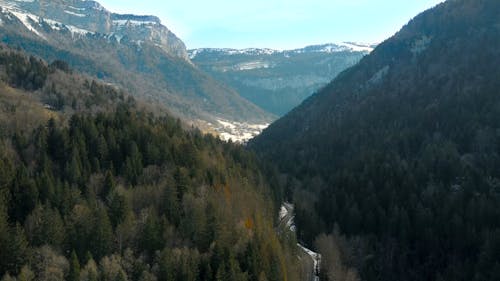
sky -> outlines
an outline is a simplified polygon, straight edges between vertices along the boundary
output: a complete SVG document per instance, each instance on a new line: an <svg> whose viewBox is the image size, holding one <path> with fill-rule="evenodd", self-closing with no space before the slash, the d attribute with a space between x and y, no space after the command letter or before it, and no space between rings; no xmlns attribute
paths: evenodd
<svg viewBox="0 0 500 281"><path fill-rule="evenodd" d="M379 43L390 37L417 14L444 1L442 0L244 0L209 0L98 0L104 7L113 12L139 14L149 14L158 16L167 27L186 43L188 49L208 47L215 48L246 48L255 47L260 48L289 49L300 48L308 45L341 42Z"/></svg>

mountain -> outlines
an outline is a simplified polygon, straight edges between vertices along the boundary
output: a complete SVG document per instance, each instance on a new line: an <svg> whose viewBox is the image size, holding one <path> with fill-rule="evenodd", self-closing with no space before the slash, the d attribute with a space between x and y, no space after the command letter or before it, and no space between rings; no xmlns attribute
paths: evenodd
<svg viewBox="0 0 500 281"><path fill-rule="evenodd" d="M234 88L246 99L273 114L280 116L285 114L298 105L306 98L332 80L337 74L356 63L373 49L374 45L366 45L354 43L342 43L340 44L327 44L310 46L300 49L281 51L270 49L199 49L189 50L189 56L193 62L203 70Z"/></svg>
<svg viewBox="0 0 500 281"><path fill-rule="evenodd" d="M277 164L282 172L287 174L288 193L296 205L296 221L301 239L315 245L325 259L323 271L329 281L345 273L345 267L357 267L362 280L500 280L500 161L500 6L498 0L449 0L417 16L391 38L382 43L355 66L343 72L327 86L284 117L274 123L249 145L269 161ZM341 254L327 249L341 249Z"/></svg>
<svg viewBox="0 0 500 281"><path fill-rule="evenodd" d="M0 35L1 41L15 48L19 48L49 61L64 60L73 68L120 87L143 99L164 104L176 115L203 128L222 128L218 121L258 124L268 123L274 117L242 98L231 88L215 80L195 67L188 58L184 43L178 38L154 16L121 15L110 12L95 1L71 0L45 1L39 0L27 1L1 0L0 27Z"/></svg>
<svg viewBox="0 0 500 281"><path fill-rule="evenodd" d="M1 280L245 280L302 280L294 235L285 228L280 234L274 229L281 197L273 172L242 146L224 142L210 135L205 135L166 114L161 105L152 105L138 101L122 90L77 72L60 60L51 64L0 44L0 276Z"/></svg>
<svg viewBox="0 0 500 281"><path fill-rule="evenodd" d="M30 30L41 37L44 35L34 31L39 29L35 26L41 21L40 18L53 29L66 29L73 33L92 33L107 34L115 37L118 42L124 37L136 42L141 41L146 41L155 44L171 55L186 59L187 55L186 48L183 42L164 26L160 22L159 18L152 16L125 15L112 13L107 10L97 2L93 1L70 0L48 1L28 1L2 0L0 3L3 9L12 13Z"/></svg>

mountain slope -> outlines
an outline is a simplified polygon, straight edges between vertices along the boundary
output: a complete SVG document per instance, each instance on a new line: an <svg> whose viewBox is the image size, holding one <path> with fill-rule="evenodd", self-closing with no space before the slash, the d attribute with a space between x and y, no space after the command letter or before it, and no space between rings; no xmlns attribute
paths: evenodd
<svg viewBox="0 0 500 281"><path fill-rule="evenodd" d="M273 124L249 145L289 174L288 185L296 198L298 227L303 239L312 243L315 236L322 232L332 233L329 242L344 248L342 257L348 266L357 266L364 280L498 280L500 276L500 212L497 207L500 203L500 93L500 6L497 0L450 0L418 16L393 37L382 43L356 66L342 73L330 84L287 115ZM324 238L316 244L325 246Z"/></svg>
<svg viewBox="0 0 500 281"><path fill-rule="evenodd" d="M49 1L25 1L3 0L0 3L2 7L0 33L1 40L10 46L17 47L50 61L57 59L65 60L74 68L124 88L138 96L167 105L171 111L182 118L201 125L211 123L215 124L218 118L229 120L265 123L273 117L239 96L234 90L216 81L192 65L188 58L184 43L163 25L156 17L150 16L122 15L109 12L96 2L79 0Z"/></svg>
<svg viewBox="0 0 500 281"><path fill-rule="evenodd" d="M296 258L294 237L278 237L273 226L281 199L272 178L252 153L237 145L226 143L196 130L185 130L181 122L165 114L164 110L151 111L155 106L140 103L115 87L92 80L70 69L61 61L51 64L0 45L0 280L254 280L299 280L300 261Z"/></svg>
<svg viewBox="0 0 500 281"><path fill-rule="evenodd" d="M373 46L368 46L351 43L344 43L340 44L330 44L310 46L301 49L282 51L267 49L245 49L241 50L229 49L201 49L189 50L189 56L194 63L213 76L226 83L235 89L245 98L271 113L278 115L283 115L299 104L306 98L332 80L337 74L358 62L361 58L372 50Z"/></svg>

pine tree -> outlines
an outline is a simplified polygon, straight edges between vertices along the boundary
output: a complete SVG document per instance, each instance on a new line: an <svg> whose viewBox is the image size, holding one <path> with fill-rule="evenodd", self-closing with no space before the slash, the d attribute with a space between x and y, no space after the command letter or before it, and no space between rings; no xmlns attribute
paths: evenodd
<svg viewBox="0 0 500 281"><path fill-rule="evenodd" d="M77 256L74 250L73 250L71 254L70 261L70 269L67 281L76 281L80 280L80 264Z"/></svg>
<svg viewBox="0 0 500 281"><path fill-rule="evenodd" d="M111 224L108 215L104 209L99 209L94 212L95 216L95 224L93 229L90 243L90 247L91 251L95 257L99 259L109 254L113 247L113 241L112 237L113 233Z"/></svg>
<svg viewBox="0 0 500 281"><path fill-rule="evenodd" d="M113 227L114 228L125 220L125 218L129 210L127 203L124 197L116 192L110 196L109 209L109 215L111 223Z"/></svg>
<svg viewBox="0 0 500 281"><path fill-rule="evenodd" d="M2 198L2 194L0 192L0 274L7 271L8 267L8 262L10 258L9 248L8 247L10 243L9 227L8 226L7 215L6 204L4 204L4 198Z"/></svg>
<svg viewBox="0 0 500 281"><path fill-rule="evenodd" d="M70 156L69 161L66 165L66 171L65 169L66 176L69 182L74 184L78 184L81 182L82 178L82 164L80 156L77 148L75 147L74 147Z"/></svg>
<svg viewBox="0 0 500 281"><path fill-rule="evenodd" d="M6 270L12 273L17 274L23 265L26 263L27 259L28 242L25 236L24 229L18 224L10 230L9 238L7 244L6 257L7 255L6 264Z"/></svg>
<svg viewBox="0 0 500 281"><path fill-rule="evenodd" d="M10 214L9 216L15 221L20 222L24 222L26 217L35 207L38 200L39 195L38 190L34 181L29 174L27 168L22 164L18 170L14 181L12 185L11 195L12 197Z"/></svg>
<svg viewBox="0 0 500 281"><path fill-rule="evenodd" d="M115 189L115 183L114 178L111 171L109 169L106 173L102 190L100 196L101 194L101 198L106 199L109 195L113 193Z"/></svg>

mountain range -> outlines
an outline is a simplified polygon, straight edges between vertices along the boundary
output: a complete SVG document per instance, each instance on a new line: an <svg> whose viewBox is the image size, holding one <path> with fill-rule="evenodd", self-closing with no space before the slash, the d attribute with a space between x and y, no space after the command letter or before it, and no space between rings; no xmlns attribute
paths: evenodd
<svg viewBox="0 0 500 281"><path fill-rule="evenodd" d="M310 46L300 49L280 51L280 50L254 48L250 49L199 49L189 50L189 56L193 63L214 77L236 89L240 95L268 112L278 116L282 116L329 82L342 71L358 62L361 58L372 50L375 45L370 45L355 43L341 43L337 44L327 44Z"/></svg>
<svg viewBox="0 0 500 281"><path fill-rule="evenodd" d="M178 38L154 16L121 15L110 12L95 1L71 0L45 1L39 0L27 1L1 0L0 35L1 41L11 46L20 48L49 61L64 60L73 68L120 87L148 101L164 103L173 114L199 127L212 130L221 127L217 120L245 122L256 124L268 123L275 118L243 98L234 90L196 68L189 59L184 43Z"/></svg>

